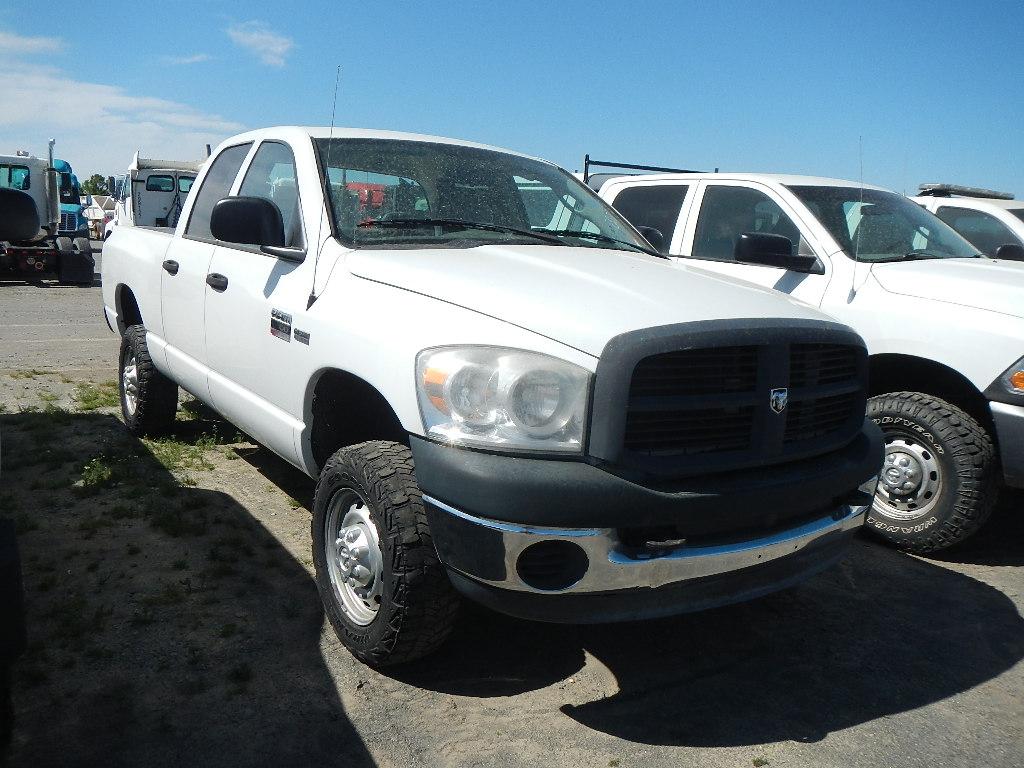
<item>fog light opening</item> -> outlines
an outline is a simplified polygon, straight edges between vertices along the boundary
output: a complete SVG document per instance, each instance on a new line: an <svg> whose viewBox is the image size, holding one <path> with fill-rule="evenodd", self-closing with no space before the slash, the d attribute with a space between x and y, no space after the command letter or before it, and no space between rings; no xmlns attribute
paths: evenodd
<svg viewBox="0 0 1024 768"><path fill-rule="evenodd" d="M519 554L516 566L519 577L525 584L535 589L547 591L555 591L567 589L581 580L589 567L588 557L583 549L573 542L560 540L549 540L530 545Z"/></svg>

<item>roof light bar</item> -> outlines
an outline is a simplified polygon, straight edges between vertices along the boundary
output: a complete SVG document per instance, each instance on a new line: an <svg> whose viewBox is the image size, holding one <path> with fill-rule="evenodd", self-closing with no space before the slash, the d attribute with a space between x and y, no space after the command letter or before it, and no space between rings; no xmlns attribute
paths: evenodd
<svg viewBox="0 0 1024 768"><path fill-rule="evenodd" d="M918 185L922 196L946 197L957 195L968 197L1010 200L1014 199L1014 194L979 188L950 184L931 183Z"/></svg>

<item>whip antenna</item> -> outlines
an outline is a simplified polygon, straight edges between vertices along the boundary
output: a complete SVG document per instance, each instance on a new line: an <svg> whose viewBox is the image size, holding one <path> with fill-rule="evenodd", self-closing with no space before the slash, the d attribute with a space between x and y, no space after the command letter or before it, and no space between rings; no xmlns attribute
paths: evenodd
<svg viewBox="0 0 1024 768"><path fill-rule="evenodd" d="M316 277L319 258L322 248L321 236L324 213L330 198L330 180L329 173L333 148L333 134L335 123L337 97L340 79L341 66L337 65L336 78L332 106L332 112L329 136L327 164L324 170L324 206L321 207L318 227L316 251L314 262L313 279L307 303L307 311L316 300Z"/></svg>
<svg viewBox="0 0 1024 768"><path fill-rule="evenodd" d="M861 134L859 137L859 159L860 187L859 191L860 197L860 206L858 210L860 217L858 222L854 240L854 266L848 298L848 302L852 300L856 292L856 281L858 269L861 226L864 220L864 185L863 162L863 138Z"/></svg>

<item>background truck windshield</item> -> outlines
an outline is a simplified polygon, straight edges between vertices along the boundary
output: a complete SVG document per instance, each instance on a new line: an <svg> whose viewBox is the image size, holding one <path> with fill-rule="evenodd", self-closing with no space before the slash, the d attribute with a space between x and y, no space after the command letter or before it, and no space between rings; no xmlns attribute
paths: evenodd
<svg viewBox="0 0 1024 768"><path fill-rule="evenodd" d="M866 262L897 261L909 258L969 258L978 256L978 250L942 221L905 197L891 192L853 187L811 186L789 186L790 190L806 205L848 255Z"/></svg>
<svg viewBox="0 0 1024 768"><path fill-rule="evenodd" d="M25 166L0 164L0 188L6 188L20 190L28 190L30 186L30 175L29 168Z"/></svg>
<svg viewBox="0 0 1024 768"><path fill-rule="evenodd" d="M633 250L649 247L618 214L580 182L556 166L523 157L477 148L429 142L364 139L315 139L315 144L328 180L326 186L338 236L347 244L361 246L419 245L426 247L456 243L471 246L486 243L556 244ZM440 220L456 220L518 231L493 231L431 223ZM586 237L587 232L622 241L627 245Z"/></svg>

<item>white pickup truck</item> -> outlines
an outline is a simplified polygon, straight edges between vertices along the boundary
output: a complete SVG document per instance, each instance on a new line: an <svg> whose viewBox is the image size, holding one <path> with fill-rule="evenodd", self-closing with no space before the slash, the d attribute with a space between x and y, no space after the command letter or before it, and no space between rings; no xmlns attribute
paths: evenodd
<svg viewBox="0 0 1024 768"><path fill-rule="evenodd" d="M918 553L934 552L963 541L985 522L995 503L1000 482L1024 488L1024 263L986 258L945 224L907 198L874 186L826 178L756 174L685 172L586 176L591 185L681 268L730 277L771 288L819 308L854 328L866 339L870 356L870 415L886 433L886 460L867 528L902 547Z"/></svg>
<svg viewBox="0 0 1024 768"><path fill-rule="evenodd" d="M358 658L375 665L411 660L432 650L451 629L460 594L513 615L552 621L610 621L659 616L752 598L798 582L834 562L865 520L882 460L882 432L865 417L867 355L860 337L800 302L733 281L670 267L618 214L567 172L547 162L475 144L410 134L283 127L242 134L221 144L199 175L175 231L120 227L106 244L102 272L106 318L122 337L120 368L124 420L136 435L167 430L173 422L179 385L317 481L312 520L313 553L320 595L339 638Z"/></svg>
<svg viewBox="0 0 1024 768"><path fill-rule="evenodd" d="M1024 261L1024 201L1014 199L1013 194L965 186L945 184L921 184L918 197L910 198L940 218L987 256L1005 260Z"/></svg>

